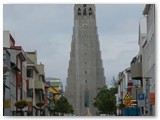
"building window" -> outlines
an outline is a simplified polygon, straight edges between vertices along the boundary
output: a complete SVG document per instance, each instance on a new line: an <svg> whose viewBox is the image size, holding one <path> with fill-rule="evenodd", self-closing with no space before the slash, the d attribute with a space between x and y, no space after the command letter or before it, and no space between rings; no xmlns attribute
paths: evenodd
<svg viewBox="0 0 160 120"><path fill-rule="evenodd" d="M29 78L33 78L33 69L27 69L27 77Z"/></svg>
<svg viewBox="0 0 160 120"><path fill-rule="evenodd" d="M87 8L84 8L83 13L83 15L86 15L87 14L86 9Z"/></svg>
<svg viewBox="0 0 160 120"><path fill-rule="evenodd" d="M84 81L87 83L87 80Z"/></svg>
<svg viewBox="0 0 160 120"><path fill-rule="evenodd" d="M44 76L42 75L40 75L39 78L39 80L43 81L44 80Z"/></svg>
<svg viewBox="0 0 160 120"><path fill-rule="evenodd" d="M83 7L86 7L86 4L83 4Z"/></svg>
<svg viewBox="0 0 160 120"><path fill-rule="evenodd" d="M87 74L87 71L85 71L85 74Z"/></svg>
<svg viewBox="0 0 160 120"><path fill-rule="evenodd" d="M78 15L81 15L81 9L79 7L78 11Z"/></svg>
<svg viewBox="0 0 160 120"><path fill-rule="evenodd" d="M89 8L89 15L92 15L92 10L93 9Z"/></svg>
<svg viewBox="0 0 160 120"><path fill-rule="evenodd" d="M31 89L27 89L27 97L33 97L33 90Z"/></svg>

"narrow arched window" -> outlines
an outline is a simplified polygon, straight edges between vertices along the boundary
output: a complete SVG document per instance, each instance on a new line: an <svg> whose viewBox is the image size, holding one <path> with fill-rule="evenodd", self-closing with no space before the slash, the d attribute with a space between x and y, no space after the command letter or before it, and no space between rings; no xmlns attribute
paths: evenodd
<svg viewBox="0 0 160 120"><path fill-rule="evenodd" d="M79 7L78 11L78 15L81 15L81 9Z"/></svg>
<svg viewBox="0 0 160 120"><path fill-rule="evenodd" d="M92 15L92 10L93 9L89 8L89 15Z"/></svg>
<svg viewBox="0 0 160 120"><path fill-rule="evenodd" d="M83 13L83 15L86 15L87 14L86 9L87 8L84 8Z"/></svg>

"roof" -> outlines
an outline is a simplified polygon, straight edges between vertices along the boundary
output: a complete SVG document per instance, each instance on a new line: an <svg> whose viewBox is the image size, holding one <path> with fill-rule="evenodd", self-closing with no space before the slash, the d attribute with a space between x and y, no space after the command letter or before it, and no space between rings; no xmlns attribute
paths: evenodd
<svg viewBox="0 0 160 120"><path fill-rule="evenodd" d="M59 78L47 77L44 79L48 81L49 80L61 80Z"/></svg>
<svg viewBox="0 0 160 120"><path fill-rule="evenodd" d="M143 12L143 15L147 15L150 8L151 4L146 4L145 8Z"/></svg>
<svg viewBox="0 0 160 120"><path fill-rule="evenodd" d="M14 43L12 44L15 44L15 41L11 34L9 32L10 36L10 40Z"/></svg>
<svg viewBox="0 0 160 120"><path fill-rule="evenodd" d="M56 93L60 94L58 90L57 89L53 87L50 87L48 88L50 92Z"/></svg>
<svg viewBox="0 0 160 120"><path fill-rule="evenodd" d="M50 85L53 87L58 87L60 83L61 82L50 82Z"/></svg>

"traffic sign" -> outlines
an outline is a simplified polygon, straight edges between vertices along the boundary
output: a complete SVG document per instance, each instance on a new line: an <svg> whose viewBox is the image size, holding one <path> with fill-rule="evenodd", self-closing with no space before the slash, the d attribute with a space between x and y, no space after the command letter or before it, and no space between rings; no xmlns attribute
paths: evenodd
<svg viewBox="0 0 160 120"><path fill-rule="evenodd" d="M137 100L133 99L131 101L131 106L136 106L137 104Z"/></svg>
<svg viewBox="0 0 160 120"><path fill-rule="evenodd" d="M139 94L138 95L138 100L144 100L145 99L144 94L145 93L141 93Z"/></svg>
<svg viewBox="0 0 160 120"><path fill-rule="evenodd" d="M131 100L132 99L130 95L127 93L129 92L127 92L124 98L124 100Z"/></svg>
<svg viewBox="0 0 160 120"><path fill-rule="evenodd" d="M125 100L125 107L127 107L131 106L131 100L129 99L130 100Z"/></svg>
<svg viewBox="0 0 160 120"><path fill-rule="evenodd" d="M145 106L145 97L144 93L139 93L138 96L138 106L140 107Z"/></svg>

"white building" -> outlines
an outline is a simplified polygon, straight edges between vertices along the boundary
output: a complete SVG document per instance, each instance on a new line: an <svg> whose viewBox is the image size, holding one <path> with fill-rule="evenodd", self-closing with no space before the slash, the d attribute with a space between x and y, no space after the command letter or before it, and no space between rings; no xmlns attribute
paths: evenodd
<svg viewBox="0 0 160 120"><path fill-rule="evenodd" d="M119 73L118 78L119 79L118 82L118 94L116 95L117 99L117 115L122 115L122 109L119 109L120 105L120 104L124 104L125 106L125 101L124 99L127 93L128 94L129 94L131 98L132 101L134 100L135 102L137 98L136 99L136 94L140 93L142 92L142 88L139 80L137 80L131 79L131 68L129 68L131 67L127 68L123 71ZM131 101L131 106L127 106L130 107L137 107L134 105L133 104Z"/></svg>
<svg viewBox="0 0 160 120"><path fill-rule="evenodd" d="M10 67L10 71L4 73L4 79L5 83L8 88L9 89L4 89L4 103L5 101L5 100L10 101L10 106L4 110L4 115L7 116L15 114L16 108L14 105L16 101L21 100L25 100L26 98L26 81L25 70L26 70L25 66L25 62L26 60L24 52L22 47L20 46L15 46L15 41L13 37L12 36L9 31L4 31L3 34L4 35L3 40L3 45L4 43L3 50L4 50L3 53L4 57L3 55L4 64L7 60L9 62L7 62ZM10 55L10 58L7 57L7 53L11 54ZM5 69L4 70L5 72Z"/></svg>
<svg viewBox="0 0 160 120"><path fill-rule="evenodd" d="M145 22L147 26L146 35L146 39L143 40L142 44L140 44L140 45L142 52L142 60L143 78L143 89L147 96L147 81L146 81L147 79L150 85L150 89L149 87L150 93L148 95L149 101L149 105L146 105L146 111L148 111L148 115L155 115L155 82L155 47L156 49L155 42L155 5L153 4L147 4L144 9L143 14L146 18L146 22ZM140 35L144 33L140 32ZM141 41L144 38L140 38Z"/></svg>
<svg viewBox="0 0 160 120"><path fill-rule="evenodd" d="M135 79L141 81L141 85L143 88L143 92L145 95L145 106L142 108L143 110L142 114L150 116L155 115L155 5L153 4L147 4L143 12L144 17L140 19L139 28L139 37L138 41L139 47L139 52L137 56L133 58L133 59L131 63L131 75L132 79Z"/></svg>

